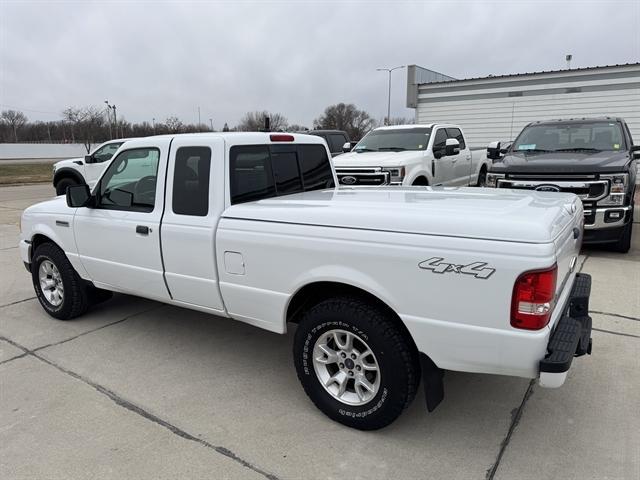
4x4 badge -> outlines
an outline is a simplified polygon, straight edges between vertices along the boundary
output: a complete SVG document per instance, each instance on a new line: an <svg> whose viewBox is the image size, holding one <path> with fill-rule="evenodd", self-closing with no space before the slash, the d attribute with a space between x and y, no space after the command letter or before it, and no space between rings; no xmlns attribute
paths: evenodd
<svg viewBox="0 0 640 480"><path fill-rule="evenodd" d="M466 265L452 264L443 262L444 259L440 257L433 257L418 264L421 269L430 270L435 273L443 274L449 272L460 274L472 275L476 278L483 279L488 279L496 270L492 268L485 268L488 264L485 262L474 262Z"/></svg>

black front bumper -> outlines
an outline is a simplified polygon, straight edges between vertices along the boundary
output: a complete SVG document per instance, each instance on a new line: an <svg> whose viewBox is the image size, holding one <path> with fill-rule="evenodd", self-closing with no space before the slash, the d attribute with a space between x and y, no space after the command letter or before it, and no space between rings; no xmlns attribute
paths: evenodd
<svg viewBox="0 0 640 480"><path fill-rule="evenodd" d="M565 309L552 334L547 347L547 355L539 364L540 372L553 373L560 373L567 372L571 365L573 358L587 354L591 354L592 343L591 336L592 320L589 314L589 299L591 288L591 275L578 273L575 278L571 293Z"/></svg>

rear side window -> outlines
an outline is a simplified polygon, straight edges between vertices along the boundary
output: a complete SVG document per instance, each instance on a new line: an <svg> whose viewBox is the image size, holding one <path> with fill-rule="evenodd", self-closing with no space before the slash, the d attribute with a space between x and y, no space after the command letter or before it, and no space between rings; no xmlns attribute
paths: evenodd
<svg viewBox="0 0 640 480"><path fill-rule="evenodd" d="M452 138L458 140L460 147L461 150L465 149L466 147L465 143L461 130L457 128L447 128L447 130L448 138Z"/></svg>
<svg viewBox="0 0 640 480"><path fill-rule="evenodd" d="M196 216L207 216L209 206L209 186L211 162L211 150L207 147L182 147L177 150L176 155L173 185L173 195L172 208L174 213L178 214Z"/></svg>
<svg viewBox="0 0 640 480"><path fill-rule="evenodd" d="M235 204L318 189L331 188L335 186L329 159L325 148L321 145L279 145L233 146L230 151L230 169L231 203Z"/></svg>

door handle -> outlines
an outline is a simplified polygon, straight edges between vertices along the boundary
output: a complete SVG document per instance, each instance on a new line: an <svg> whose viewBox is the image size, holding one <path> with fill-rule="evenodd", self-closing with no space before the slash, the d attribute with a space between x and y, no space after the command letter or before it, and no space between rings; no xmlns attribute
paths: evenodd
<svg viewBox="0 0 640 480"><path fill-rule="evenodd" d="M150 231L150 228L147 226L138 225L137 227L136 225L136 233L139 234L144 235L148 235Z"/></svg>

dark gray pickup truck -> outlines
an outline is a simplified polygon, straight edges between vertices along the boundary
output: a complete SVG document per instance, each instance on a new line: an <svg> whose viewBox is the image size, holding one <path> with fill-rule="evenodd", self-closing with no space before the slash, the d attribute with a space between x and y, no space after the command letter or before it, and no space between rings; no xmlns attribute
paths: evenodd
<svg viewBox="0 0 640 480"><path fill-rule="evenodd" d="M545 191L571 192L579 196L584 204L585 226L584 243L605 243L613 250L625 253L629 250L632 235L634 200L637 171L636 159L640 158L640 145L634 145L629 128L623 119L605 117L532 122L527 125L512 144L504 145L494 141L487 150L487 156L494 161L487 176L487 186L491 187Z"/></svg>

